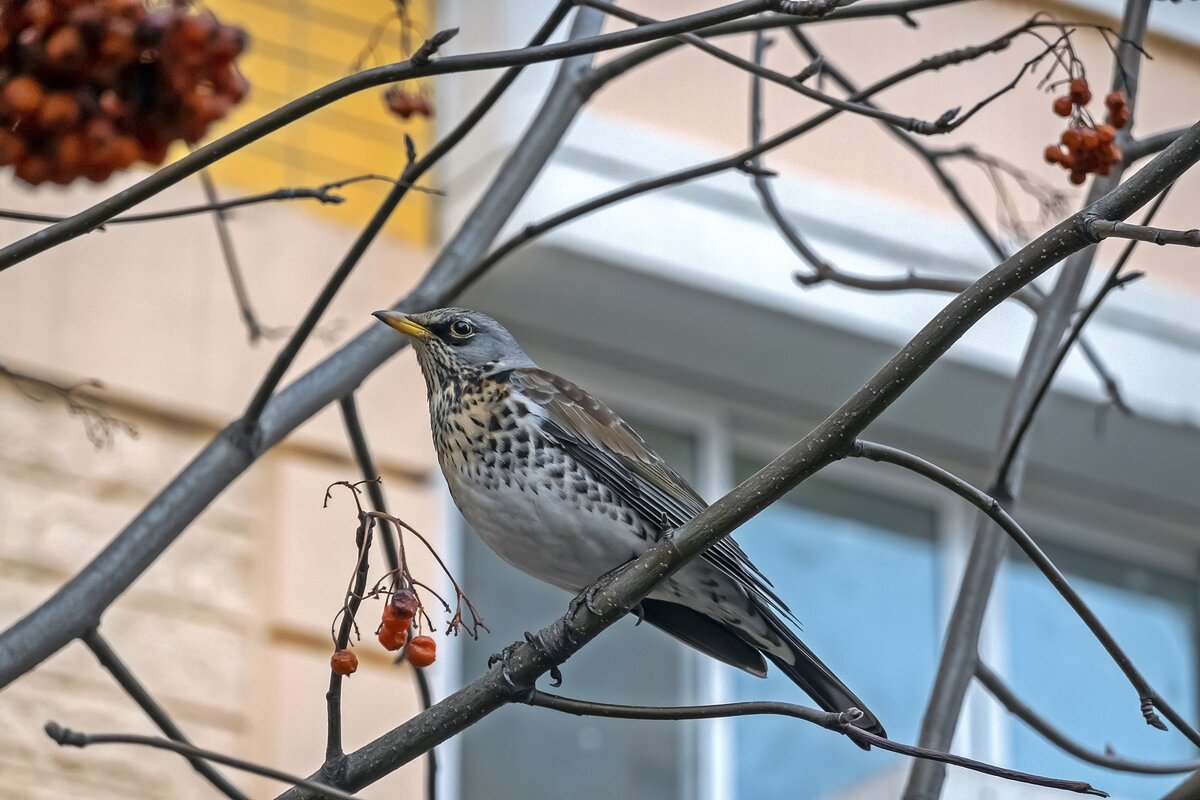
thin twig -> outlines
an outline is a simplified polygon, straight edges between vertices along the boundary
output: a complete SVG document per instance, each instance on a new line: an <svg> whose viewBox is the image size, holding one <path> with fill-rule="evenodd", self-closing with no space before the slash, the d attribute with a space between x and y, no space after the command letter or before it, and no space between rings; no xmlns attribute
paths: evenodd
<svg viewBox="0 0 1200 800"><path fill-rule="evenodd" d="M199 177L207 202L213 209L213 220L223 258L232 289L251 344L268 335L268 331L259 321L253 308L233 241L228 222L228 210L219 207L220 201L216 186L208 170L200 170Z"/></svg>
<svg viewBox="0 0 1200 800"><path fill-rule="evenodd" d="M182 731L167 712L140 682L107 641L100 633L98 628L94 628L80 639L89 648L101 666L105 668L119 685L169 739L186 744L190 744ZM193 769L202 776L220 792L232 800L250 800L247 796L234 786L205 759L193 756L186 756Z"/></svg>
<svg viewBox="0 0 1200 800"><path fill-rule="evenodd" d="M1103 753L1089 749L1071 739L1020 698L993 670L981 660L976 665L975 676L986 690L1012 714L1027 724L1049 742L1074 757L1091 764L1122 772L1151 775L1187 773L1200 769L1200 761L1169 763L1153 763L1130 760L1109 752Z"/></svg>
<svg viewBox="0 0 1200 800"><path fill-rule="evenodd" d="M807 242L794 225L782 211L766 173L760 153L747 160L753 168L750 172L751 180L764 211L793 250L817 272L837 272ZM753 73L751 81L749 119L750 145L751 149L758 147L762 139L763 118L762 107L762 81L759 75ZM755 34L753 49L753 60L755 64L761 64L768 43L765 34L760 31ZM813 64L822 64L818 59L812 59ZM870 105L865 100L862 105Z"/></svg>
<svg viewBox="0 0 1200 800"><path fill-rule="evenodd" d="M379 474L369 448L359 414L354 392L341 398L340 405L344 423L359 469L366 483L366 488L374 510L388 514L381 481L376 480ZM389 566L389 572L398 573L401 565L396 543L392 536L393 525L388 518L380 518L381 541ZM430 749L427 755L426 786L426 800L437 800L437 777L438 763L435 749ZM418 691L422 710L428 710L432 703L432 695L427 675L424 670L414 668L413 672Z"/></svg>
<svg viewBox="0 0 1200 800"><path fill-rule="evenodd" d="M913 117L894 114L866 104L861 104L835 97L805 85L801 79L783 74L765 67L760 63L742 58L710 43L704 38L693 33L682 33L676 37L692 46L744 71L782 86L830 107L884 121L900 129L924 135L941 134L953 129L951 122L959 109L950 109L934 121L919 120ZM576 0L577 3L599 9L608 14L641 26L653 24L659 21L620 7L606 0Z"/></svg>
<svg viewBox="0 0 1200 800"><path fill-rule="evenodd" d="M854 741L918 759L929 759L1017 782L1103 797L1109 796L1086 782L1059 779L1022 772L964 757L896 742L857 727L852 723L862 715L856 708L845 712L826 712L796 704L773 701L753 701L722 704L678 707L633 706L593 702L564 697L532 689L521 699L525 704L580 716L645 720L689 720L723 718L756 715L775 715L795 718L844 735Z"/></svg>
<svg viewBox="0 0 1200 800"><path fill-rule="evenodd" d="M291 775L282 771L216 752L199 748L183 742L157 737L128 734L89 734L63 727L52 721L46 723L44 728L47 735L60 746L86 747L103 744L129 744L149 747L177 753L189 759L201 759L221 764L306 789L320 796L334 800L357 800L353 795L331 786L309 779Z"/></svg>
<svg viewBox="0 0 1200 800"><path fill-rule="evenodd" d="M1152 243L1158 245L1180 245L1190 247L1200 247L1200 229L1175 230L1108 220L1094 220L1088 225L1089 230L1097 239L1120 238Z"/></svg>
<svg viewBox="0 0 1200 800"><path fill-rule="evenodd" d="M0 364L0 377L7 378L22 395L35 402L42 402L49 396L56 396L64 402L70 415L79 417L83 422L86 436L96 449L100 449L113 443L118 432L132 438L137 438L138 430L132 423L104 411L102 400L92 392L103 389L103 385L99 380L91 379L72 384L64 384Z"/></svg>
<svg viewBox="0 0 1200 800"><path fill-rule="evenodd" d="M1010 439L1009 448L1004 454L1001 460L1002 467L996 480L1000 485L1008 482L1006 470L1011 468L1017 457L1017 450L1025 440L1041 405L1047 395L1059 370L1084 329L1103 301L1111 292L1142 276L1140 272L1122 274L1127 263L1136 248L1139 240L1130 240L1110 269L1104 282L1070 327L1059 346L1054 358L1034 392ZM1151 204L1143 218L1143 225L1148 225L1162 207L1170 191L1169 186Z"/></svg>
<svg viewBox="0 0 1200 800"><path fill-rule="evenodd" d="M891 464L919 474L948 489L974 505L1015 542L1072 608L1122 671L1137 693L1142 713L1147 723L1164 731L1167 727L1154 712L1155 706L1167 714L1187 738L1200 747L1200 735L1173 710L1158 694L1111 634L1062 573L1032 538L1015 520L997 499L942 468L917 456L889 446L858 440L848 455Z"/></svg>

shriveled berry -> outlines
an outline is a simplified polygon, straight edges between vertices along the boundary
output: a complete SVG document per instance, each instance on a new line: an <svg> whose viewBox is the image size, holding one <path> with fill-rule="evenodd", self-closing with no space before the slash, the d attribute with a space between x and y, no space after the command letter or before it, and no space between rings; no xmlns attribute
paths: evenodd
<svg viewBox="0 0 1200 800"><path fill-rule="evenodd" d="M1073 106L1071 98L1067 96L1062 96L1055 99L1052 107L1055 114L1061 117L1069 117L1072 112Z"/></svg>
<svg viewBox="0 0 1200 800"><path fill-rule="evenodd" d="M1070 183L1077 185L1081 185L1086 181L1087 175L1085 172L1074 171L1070 175Z"/></svg>
<svg viewBox="0 0 1200 800"><path fill-rule="evenodd" d="M1065 130L1061 136L1061 140L1062 144L1072 150L1080 149L1082 142L1082 129L1073 127Z"/></svg>
<svg viewBox="0 0 1200 800"><path fill-rule="evenodd" d="M403 587L394 591L389 601L389 605L397 616L402 618L413 619L420 609L421 605L418 595L412 588Z"/></svg>
<svg viewBox="0 0 1200 800"><path fill-rule="evenodd" d="M436 661L436 641L431 637L423 635L412 638L405 653L406 658L414 667L421 668L427 667Z"/></svg>
<svg viewBox="0 0 1200 800"><path fill-rule="evenodd" d="M407 630L404 628L396 628L383 625L380 630L377 637L379 642L386 650L394 652L404 646L407 641Z"/></svg>
<svg viewBox="0 0 1200 800"><path fill-rule="evenodd" d="M1115 128L1120 129L1124 128L1128 123L1130 119L1130 112L1127 106L1121 106L1110 111L1107 118L1107 122Z"/></svg>
<svg viewBox="0 0 1200 800"><path fill-rule="evenodd" d="M1047 145L1044 151L1044 158L1048 164L1055 164L1061 161L1063 156L1063 153L1059 146L1053 145Z"/></svg>
<svg viewBox="0 0 1200 800"><path fill-rule="evenodd" d="M1124 92L1120 91L1112 91L1105 96L1105 104L1108 109L1113 110L1120 107L1124 107L1127 103Z"/></svg>
<svg viewBox="0 0 1200 800"><path fill-rule="evenodd" d="M330 662L331 669L334 673L344 676L354 673L358 667L358 659L353 651L346 649L337 650L331 657Z"/></svg>
<svg viewBox="0 0 1200 800"><path fill-rule="evenodd" d="M1116 130L1112 125L1104 124L1096 127L1096 130L1100 144L1105 145L1109 144L1115 140L1116 134Z"/></svg>

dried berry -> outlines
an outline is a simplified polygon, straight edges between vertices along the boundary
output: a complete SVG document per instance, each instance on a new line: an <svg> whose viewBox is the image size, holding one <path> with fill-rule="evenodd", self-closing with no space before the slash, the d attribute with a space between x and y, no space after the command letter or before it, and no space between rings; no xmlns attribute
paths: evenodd
<svg viewBox="0 0 1200 800"><path fill-rule="evenodd" d="M1123 91L1113 91L1106 95L1105 100L1105 104L1108 109L1113 110L1117 108L1127 106L1127 101Z"/></svg>
<svg viewBox="0 0 1200 800"><path fill-rule="evenodd" d="M414 667L421 668L427 667L436 661L436 643L434 639L428 636L422 635L413 638L406 650L405 655L407 659Z"/></svg>
<svg viewBox="0 0 1200 800"><path fill-rule="evenodd" d="M1073 109L1073 104L1071 98L1067 96L1062 96L1055 99L1053 103L1053 110L1055 114L1061 117L1069 117Z"/></svg>
<svg viewBox="0 0 1200 800"><path fill-rule="evenodd" d="M1063 153L1059 146L1051 145L1047 145L1044 151L1044 158L1048 164L1055 164L1060 162L1063 157Z"/></svg>
<svg viewBox="0 0 1200 800"><path fill-rule="evenodd" d="M1069 99L1076 105L1085 105L1091 101L1092 97L1091 91L1085 78L1080 77L1071 80L1069 86Z"/></svg>
<svg viewBox="0 0 1200 800"><path fill-rule="evenodd" d="M358 658L351 650L345 649L339 649L331 656L330 663L331 669L334 673L344 676L354 673L358 667Z"/></svg>
<svg viewBox="0 0 1200 800"><path fill-rule="evenodd" d="M395 590L389 599L388 606L396 617L412 620L421 608L420 600L414 589L404 587Z"/></svg>

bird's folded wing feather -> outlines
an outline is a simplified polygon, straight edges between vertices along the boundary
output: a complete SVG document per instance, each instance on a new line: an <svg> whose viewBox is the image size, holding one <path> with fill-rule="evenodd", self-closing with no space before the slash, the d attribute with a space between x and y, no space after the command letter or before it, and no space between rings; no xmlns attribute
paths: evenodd
<svg viewBox="0 0 1200 800"><path fill-rule="evenodd" d="M541 430L556 441L631 508L658 529L660 535L683 525L707 506L706 502L626 423L607 406L572 383L541 369L517 369L509 376L513 390L525 396L544 411ZM795 617L774 591L771 584L733 539L727 537L706 550L702 557L737 582L745 590L794 621Z"/></svg>

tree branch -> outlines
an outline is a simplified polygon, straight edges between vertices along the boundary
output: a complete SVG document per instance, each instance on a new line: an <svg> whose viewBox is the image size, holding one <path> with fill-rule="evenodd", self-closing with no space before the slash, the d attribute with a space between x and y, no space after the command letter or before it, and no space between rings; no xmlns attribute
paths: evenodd
<svg viewBox="0 0 1200 800"><path fill-rule="evenodd" d="M166 711L140 682L100 633L98 628L94 628L81 638L83 642L119 685L169 739L185 744L190 744L182 731ZM186 756L193 769L203 777L218 791L232 800L250 800L247 796L234 786L207 761L200 757Z"/></svg>
<svg viewBox="0 0 1200 800"><path fill-rule="evenodd" d="M1074 757L1091 764L1122 772L1151 775L1172 774L1191 772L1200 768L1200 761L1158 764L1129 760L1110 753L1103 753L1091 750L1076 742L1059 730L1015 694L992 669L981 660L977 662L975 676L986 690L1012 714L1022 720L1049 742Z"/></svg>
<svg viewBox="0 0 1200 800"><path fill-rule="evenodd" d="M406 61L362 71L337 80L299 98L196 150L139 182L67 219L0 249L0 272L30 257L96 228L111 218L207 166L282 127L351 94L384 84L432 76L557 61L640 43L752 15L770 6L770 0L742 0L733 4L663 22L630 29L533 47L441 58L421 63Z"/></svg>
<svg viewBox="0 0 1200 800"><path fill-rule="evenodd" d="M1174 230L1107 220L1095 220L1089 224L1089 231L1096 239L1121 238L1152 243L1158 245L1180 245L1190 247L1200 247L1200 229Z"/></svg>
<svg viewBox="0 0 1200 800"><path fill-rule="evenodd" d="M1096 789L1086 782L1057 779L1013 770L964 757L899 743L855 727L853 722L862 712L827 712L795 704L772 701L757 701L682 707L659 707L607 704L568 698L532 689L521 701L529 705L575 715L622 719L653 720L688 720L723 718L756 715L778 715L799 719L844 735L857 742L918 759L929 759L1012 781L1096 796L1107 797L1107 793Z"/></svg>
<svg viewBox="0 0 1200 800"><path fill-rule="evenodd" d="M1072 608L1126 676L1137 693L1141 709L1147 723L1164 730L1165 726L1153 711L1156 706L1173 719L1179 715L1161 698L1104 625L1035 541L1021 527L997 499L938 466L916 456L888 446L859 440L847 455L895 465L923 476L948 489L974 505L994 522L1015 542ZM1181 732L1200 747L1200 734L1184 722L1180 727Z"/></svg>
<svg viewBox="0 0 1200 800"><path fill-rule="evenodd" d="M200 759L226 765L233 768L304 788L318 797L330 798L334 800L358 800L352 795L333 787L244 760L196 747L185 742L156 737L126 734L88 734L63 727L52 721L45 724L45 733L60 746L85 747L102 744L130 744L149 747L177 753L191 760Z"/></svg>
<svg viewBox="0 0 1200 800"><path fill-rule="evenodd" d="M1186 127L1164 131L1139 139L1128 139L1121 147L1126 164L1132 164L1141 159L1159 152L1173 142L1186 131Z"/></svg>
<svg viewBox="0 0 1200 800"><path fill-rule="evenodd" d="M974 538L945 634L939 666L920 729L919 744L934 749L946 749L952 741L967 689L972 679L984 617L997 572L1003 559L1004 536L985 514L978 517ZM1024 415L1032 406L1038 387L1047 372L1076 308L1097 248L1089 245L1074 252L1067 260L1054 287L1040 310L1016 376L995 450L994 480L988 493L1002 502L1012 501L1019 491L1025 460L1022 440L1013 445ZM1150 0L1127 0L1113 72L1112 87L1125 92L1130 108L1134 107ZM902 800L936 800L940 795L946 771L938 765L920 761L912 767ZM1139 183L1140 174L1121 185L1124 166L1118 164L1109 177L1093 179L1083 213L1130 185ZM1091 218L1076 213L1083 225ZM1009 452L1014 453L1011 462L1005 461Z"/></svg>
<svg viewBox="0 0 1200 800"><path fill-rule="evenodd" d="M507 702L515 701L541 677L623 616L663 579L826 465L849 453L858 434L908 389L959 338L1003 299L1090 242L1084 228L1088 215L1119 219L1135 211L1200 159L1200 128L1200 123L1127 182L1088 208L1061 222L982 277L964 293L955 298L855 394L794 446L669 536L655 544L616 575L596 588L593 598L594 611L585 604L509 649L504 663L412 719L349 755L346 788L360 789L458 733ZM307 796L294 789L282 795L289 800Z"/></svg>

